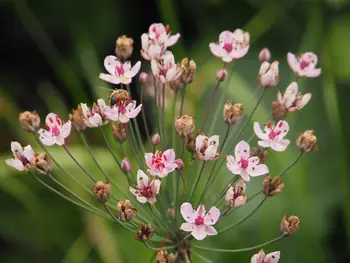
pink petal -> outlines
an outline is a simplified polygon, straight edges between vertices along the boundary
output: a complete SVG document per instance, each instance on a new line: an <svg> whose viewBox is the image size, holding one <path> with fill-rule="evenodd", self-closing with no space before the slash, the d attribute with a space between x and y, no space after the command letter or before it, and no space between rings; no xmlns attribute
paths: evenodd
<svg viewBox="0 0 350 263"><path fill-rule="evenodd" d="M205 230L207 235L214 236L212 235L217 235L217 233L216 229L212 226L206 226Z"/></svg>
<svg viewBox="0 0 350 263"><path fill-rule="evenodd" d="M106 106L104 109L104 113L108 119L112 121L116 121L119 120L119 111L117 107L113 106L112 107ZM99 120L102 124L102 117L101 120Z"/></svg>
<svg viewBox="0 0 350 263"><path fill-rule="evenodd" d="M298 110L302 109L310 100L312 96L311 93L308 93L304 95L299 103L298 108Z"/></svg>
<svg viewBox="0 0 350 263"><path fill-rule="evenodd" d="M227 63L230 63L233 59L233 57L229 55L224 55L222 58L223 61Z"/></svg>
<svg viewBox="0 0 350 263"><path fill-rule="evenodd" d="M254 177L257 176L263 175L268 173L269 171L268 167L264 164L258 164L260 165L252 166L248 167L247 170L247 171L249 175Z"/></svg>
<svg viewBox="0 0 350 263"><path fill-rule="evenodd" d="M50 128L57 127L60 129L62 125L62 123L60 119L57 114L53 113L49 113L46 117L45 121L46 125L50 127Z"/></svg>
<svg viewBox="0 0 350 263"><path fill-rule="evenodd" d="M246 199L244 196L240 196L236 198L234 203L234 207L239 207L245 204L247 200Z"/></svg>
<svg viewBox="0 0 350 263"><path fill-rule="evenodd" d="M163 154L163 158L164 158L167 165L173 164L175 160L175 153L174 149L170 149L166 150Z"/></svg>
<svg viewBox="0 0 350 263"><path fill-rule="evenodd" d="M181 206L180 210L181 214L186 222L190 223L194 223L196 218L196 213L191 204L189 203L183 203Z"/></svg>
<svg viewBox="0 0 350 263"><path fill-rule="evenodd" d="M298 92L298 86L296 82L292 82L287 88L283 96L283 104L286 108L290 108L296 99Z"/></svg>
<svg viewBox="0 0 350 263"><path fill-rule="evenodd" d="M246 181L247 182L251 181L250 180L250 177L247 171L246 170L242 170L240 175L242 179Z"/></svg>
<svg viewBox="0 0 350 263"><path fill-rule="evenodd" d="M137 184L140 188L147 187L149 184L149 178L142 170L138 170L137 175Z"/></svg>
<svg viewBox="0 0 350 263"><path fill-rule="evenodd" d="M50 146L54 145L56 140L55 139L51 133L52 132L47 131L43 129L41 129L37 132L40 134L40 137L39 137L42 143L48 146Z"/></svg>
<svg viewBox="0 0 350 263"><path fill-rule="evenodd" d="M64 145L65 141L65 139L60 136L56 136L58 137L55 137L55 143L60 146Z"/></svg>
<svg viewBox="0 0 350 263"><path fill-rule="evenodd" d="M23 154L23 148L20 143L13 141L11 143L11 150L14 156L16 156L17 153L22 154ZM43 130L42 128L41 130Z"/></svg>
<svg viewBox="0 0 350 263"><path fill-rule="evenodd" d="M220 44L225 43L232 43L234 39L234 35L231 31L227 30L226 30L222 32L221 32L219 36L219 40Z"/></svg>
<svg viewBox="0 0 350 263"><path fill-rule="evenodd" d="M5 160L5 163L10 166L20 171L23 171L25 169L23 164L20 160L16 159L9 159Z"/></svg>
<svg viewBox="0 0 350 263"><path fill-rule="evenodd" d="M146 163L149 168L153 168L152 161L153 153L146 153L145 156Z"/></svg>
<svg viewBox="0 0 350 263"><path fill-rule="evenodd" d="M139 71L141 66L141 62L139 60L131 69L131 70L125 73L124 76L128 78L133 78Z"/></svg>
<svg viewBox="0 0 350 263"><path fill-rule="evenodd" d="M234 188L231 186L230 185L226 193L225 198L226 201L232 200L234 195Z"/></svg>
<svg viewBox="0 0 350 263"><path fill-rule="evenodd" d="M286 134L287 136L287 134L289 130L289 126L287 122L286 121L282 121L280 120L276 125L274 129L276 133L277 132L281 132L280 133L277 137L277 140L281 140Z"/></svg>
<svg viewBox="0 0 350 263"><path fill-rule="evenodd" d="M175 35L173 35L168 38L167 42L167 46L169 47L174 45L175 44L176 44L180 37L180 34L178 33Z"/></svg>
<svg viewBox="0 0 350 263"><path fill-rule="evenodd" d="M280 257L280 251L276 251L271 253L270 253L265 256L265 262L268 263L277 263L279 261Z"/></svg>
<svg viewBox="0 0 350 263"><path fill-rule="evenodd" d="M289 66L292 70L293 71L296 73L298 72L299 68L299 64L295 55L289 52L287 55L287 61Z"/></svg>
<svg viewBox="0 0 350 263"><path fill-rule="evenodd" d="M204 218L204 224L210 226L216 224L220 216L220 210L217 208L213 206L214 207L211 207L207 214Z"/></svg>
<svg viewBox="0 0 350 263"><path fill-rule="evenodd" d="M88 120L90 124L91 127L97 127L102 125L102 118L99 114L95 113L93 116L88 118ZM110 117L112 117L111 115Z"/></svg>
<svg viewBox="0 0 350 263"><path fill-rule="evenodd" d="M269 138L269 136L265 133L263 133L258 122L254 122L254 124L253 128L255 133L257 137L263 140L268 140Z"/></svg>
<svg viewBox="0 0 350 263"><path fill-rule="evenodd" d="M249 158L248 161L249 166L255 166L259 163L260 159L257 157L256 156Z"/></svg>
<svg viewBox="0 0 350 263"><path fill-rule="evenodd" d="M200 204L197 209L196 211L197 217L200 216L200 217L204 217L206 212L205 207L203 204Z"/></svg>
<svg viewBox="0 0 350 263"><path fill-rule="evenodd" d="M250 155L250 147L248 143L242 140L242 141L237 144L235 148L235 156L238 161L242 158L247 159Z"/></svg>
<svg viewBox="0 0 350 263"><path fill-rule="evenodd" d="M209 46L212 53L217 57L222 57L223 55L223 51L220 45L215 43L211 43Z"/></svg>
<svg viewBox="0 0 350 263"><path fill-rule="evenodd" d="M258 140L258 145L262 147L266 148L271 146L271 141L269 140L260 140L259 142Z"/></svg>
<svg viewBox="0 0 350 263"><path fill-rule="evenodd" d="M236 51L232 51L230 54L232 58L236 60L241 58L246 55L249 49L249 46L247 46L243 48Z"/></svg>
<svg viewBox="0 0 350 263"><path fill-rule="evenodd" d="M72 122L68 121L62 126L60 133L60 135L63 139L64 138L68 137L71 131L71 123Z"/></svg>
<svg viewBox="0 0 350 263"><path fill-rule="evenodd" d="M148 52L148 56L152 59L159 59L161 54L162 49L161 48L159 45L155 45L153 44L151 45L150 46Z"/></svg>
<svg viewBox="0 0 350 263"><path fill-rule="evenodd" d="M100 73L102 74L99 75L99 79L100 77L101 79L113 84L117 84L116 85L120 84L120 77L115 76L107 74Z"/></svg>
<svg viewBox="0 0 350 263"><path fill-rule="evenodd" d="M301 74L302 75L310 78L314 78L318 77L321 73L321 69L319 68L317 69L311 69L307 71L306 72Z"/></svg>
<svg viewBox="0 0 350 263"><path fill-rule="evenodd" d="M183 223L180 228L182 230L188 232L192 232L194 228L195 225L191 223Z"/></svg>
<svg viewBox="0 0 350 263"><path fill-rule="evenodd" d="M234 160L233 156L227 156L227 166L228 170L234 174L240 174L242 170L241 166Z"/></svg>
<svg viewBox="0 0 350 263"><path fill-rule="evenodd" d="M109 74L114 75L115 75L115 71L117 63L119 62L117 57L110 55L111 56L107 56L104 60L104 64L105 68Z"/></svg>
<svg viewBox="0 0 350 263"><path fill-rule="evenodd" d="M148 34L145 33L141 35L141 39L142 49L146 51L146 53L149 47L149 39Z"/></svg>
<svg viewBox="0 0 350 263"><path fill-rule="evenodd" d="M281 152L281 151L285 151L290 142L289 140L283 140L279 141L272 141L271 144L271 148L276 151Z"/></svg>
<svg viewBox="0 0 350 263"><path fill-rule="evenodd" d="M35 154L31 146L29 145L25 147L24 148L23 155L26 159L30 161L34 158Z"/></svg>
<svg viewBox="0 0 350 263"><path fill-rule="evenodd" d="M158 194L160 190L161 182L161 181L157 179L157 180L152 181L151 185L152 193L154 194Z"/></svg>
<svg viewBox="0 0 350 263"><path fill-rule="evenodd" d="M207 235L206 231L206 227L204 225L198 226L195 225L193 231L192 230L192 235L195 239L199 240L203 240Z"/></svg>
<svg viewBox="0 0 350 263"><path fill-rule="evenodd" d="M141 104L133 110L128 112L127 112L126 116L129 118L135 118L140 112L142 108L142 104Z"/></svg>
<svg viewBox="0 0 350 263"><path fill-rule="evenodd" d="M128 116L123 114L119 114L119 120L121 123L125 123L129 122L129 120Z"/></svg>

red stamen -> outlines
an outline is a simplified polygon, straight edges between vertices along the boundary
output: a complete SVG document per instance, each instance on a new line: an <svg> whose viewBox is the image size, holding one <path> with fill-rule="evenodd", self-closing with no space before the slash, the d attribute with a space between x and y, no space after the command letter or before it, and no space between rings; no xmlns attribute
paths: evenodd
<svg viewBox="0 0 350 263"><path fill-rule="evenodd" d="M204 218L199 216L195 219L195 223L198 227L199 226L204 224Z"/></svg>

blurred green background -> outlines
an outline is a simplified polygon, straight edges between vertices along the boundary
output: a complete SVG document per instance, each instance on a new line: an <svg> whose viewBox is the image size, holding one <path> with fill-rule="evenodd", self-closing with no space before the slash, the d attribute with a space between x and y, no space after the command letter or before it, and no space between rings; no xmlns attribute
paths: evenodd
<svg viewBox="0 0 350 263"><path fill-rule="evenodd" d="M283 90L294 77L286 64L286 52L312 51L319 55L319 65L322 69L321 78L299 81L300 90L313 93L312 101L300 112L290 115L288 120L292 128L288 137L293 141L299 133L307 129L314 129L318 139L319 152L306 154L285 178L285 188L282 194L269 200L249 221L221 237L209 238L200 244L216 247L239 248L261 243L278 235L280 221L284 213L298 215L301 221L301 228L295 236L268 247L266 251L282 250L281 262L292 263L350 262L350 198L349 194L350 132L349 115L350 77L350 6L347 0L282 1L256 0L237 1L219 0L97 1L0 1L1 27L0 116L1 130L0 145L2 161L10 156L10 141L16 140L24 144L31 143L35 149L39 149L33 138L19 128L17 117L21 110L36 110L43 118L50 110L66 117L72 107L83 101L89 102L96 97L108 98L108 92L100 88L109 86L98 79L98 74L103 71L103 60L106 55L113 54L116 37L125 34L135 39L134 61L139 59L140 35L148 30L149 24L159 21L170 24L172 32L181 32L181 40L173 49L177 61L186 56L196 60L198 68L196 80L188 89L187 112L199 117L203 112L203 106L215 84L215 73L222 63L209 52L208 43L216 41L220 32L227 29L243 28L251 33L251 46L248 55L236 64L231 82L221 86L219 97L221 101L219 116L212 121L216 132L224 136L221 112L222 103L227 99L242 102L250 111L249 101L257 83L257 73L259 68L258 53L265 46L272 51L272 59L280 61L280 83L277 88ZM122 229L103 219L82 211L44 188L27 175L2 165L0 171L0 262L12 263L33 262L67 263L94 262L152 262L152 253ZM293 143L287 152L271 155L268 165L273 174L277 174L297 156L298 152ZM112 159L108 159L100 137L90 130L88 136L105 168L110 172L118 173ZM237 254L225 254L205 253L195 250L215 262L250 262L250 258L256 251ZM69 140L70 148L90 171L98 173L89 156L72 135ZM268 112L276 90L270 90L252 120L263 121ZM68 170L77 175L82 173L57 146L49 149ZM260 187L263 178L258 178L248 185L248 195ZM81 194L85 195L74 184L57 171L57 177ZM229 221L238 219L253 207L254 203L238 211ZM222 172L215 187L227 184L227 173ZM247 140L251 134L250 127L244 135ZM132 85L133 91L137 95L137 85ZM194 257L194 262L202 261Z"/></svg>

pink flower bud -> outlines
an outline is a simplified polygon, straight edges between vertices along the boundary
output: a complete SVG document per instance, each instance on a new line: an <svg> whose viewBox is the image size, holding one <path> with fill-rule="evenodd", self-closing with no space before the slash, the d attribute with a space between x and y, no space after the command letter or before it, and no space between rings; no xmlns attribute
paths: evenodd
<svg viewBox="0 0 350 263"><path fill-rule="evenodd" d="M122 160L121 165L123 170L127 173L131 171L132 169L131 165L127 157L126 157Z"/></svg>
<svg viewBox="0 0 350 263"><path fill-rule="evenodd" d="M161 144L160 143L160 135L157 133L153 135L151 139L152 144L155 145Z"/></svg>
<svg viewBox="0 0 350 263"><path fill-rule="evenodd" d="M182 170L184 166L184 161L183 163L182 159L178 159L176 160L175 161L175 162L177 166L177 168L176 169L180 171L181 170Z"/></svg>
<svg viewBox="0 0 350 263"><path fill-rule="evenodd" d="M259 56L259 60L262 62L266 61L267 63L271 58L271 53L268 48L264 48L260 51Z"/></svg>
<svg viewBox="0 0 350 263"><path fill-rule="evenodd" d="M217 71L216 77L218 81L222 81L220 82L224 81L227 75L227 71L224 69L219 69L221 70Z"/></svg>
<svg viewBox="0 0 350 263"><path fill-rule="evenodd" d="M146 84L148 80L148 74L145 72L141 72L139 76L139 80L141 84Z"/></svg>

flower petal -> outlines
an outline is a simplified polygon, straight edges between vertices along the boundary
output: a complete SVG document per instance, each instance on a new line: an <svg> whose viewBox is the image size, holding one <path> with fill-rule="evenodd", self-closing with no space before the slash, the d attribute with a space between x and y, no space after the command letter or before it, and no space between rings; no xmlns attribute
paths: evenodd
<svg viewBox="0 0 350 263"><path fill-rule="evenodd" d="M242 170L240 174L240 175L244 181L245 180L247 182L251 181L250 180L250 177L247 171L246 170Z"/></svg>
<svg viewBox="0 0 350 263"><path fill-rule="evenodd" d="M10 166L20 171L23 171L25 168L23 164L20 160L16 159L9 159L5 160L5 163Z"/></svg>
<svg viewBox="0 0 350 263"><path fill-rule="evenodd" d="M115 75L115 73L116 67L119 62L118 58L114 56L111 55L107 56L104 60L104 64L105 68L109 74L114 75Z"/></svg>
<svg viewBox="0 0 350 263"><path fill-rule="evenodd" d="M173 35L169 37L166 44L167 44L167 47L174 46L172 45L176 44L180 37L180 34L178 33L175 35Z"/></svg>
<svg viewBox="0 0 350 263"><path fill-rule="evenodd" d="M206 227L203 225L197 226L195 225L192 232L192 236L196 239L199 240L203 240L207 235L206 231Z"/></svg>
<svg viewBox="0 0 350 263"><path fill-rule="evenodd" d="M149 178L142 170L138 170L137 175L137 185L141 188L147 187L149 184Z"/></svg>
<svg viewBox="0 0 350 263"><path fill-rule="evenodd" d="M35 154L31 146L29 145L25 147L24 146L23 156L29 161L30 161L34 158Z"/></svg>
<svg viewBox="0 0 350 263"><path fill-rule="evenodd" d="M276 251L271 253L270 253L265 256L265 262L268 263L277 263L279 261L280 257L280 251Z"/></svg>
<svg viewBox="0 0 350 263"><path fill-rule="evenodd" d="M212 207L211 207L207 214L204 218L204 224L210 226L216 224L220 216L220 210L214 206Z"/></svg>
<svg viewBox="0 0 350 263"><path fill-rule="evenodd" d="M164 158L167 165L173 164L175 160L175 153L174 149L170 149L166 150L163 154L163 158Z"/></svg>
<svg viewBox="0 0 350 263"><path fill-rule="evenodd" d="M212 226L209 226L209 225L205 227L206 234L211 236L216 235L217 235L217 233L216 229Z"/></svg>
<svg viewBox="0 0 350 263"><path fill-rule="evenodd" d="M281 151L285 151L290 142L290 141L285 139L285 140L276 141L272 141L271 144L271 148L276 151L281 152Z"/></svg>
<svg viewBox="0 0 350 263"><path fill-rule="evenodd" d="M241 158L248 159L248 158L250 155L250 147L248 143L242 140L242 141L237 144L235 148L235 154L236 160L240 160Z"/></svg>
<svg viewBox="0 0 350 263"><path fill-rule="evenodd" d="M191 223L183 223L180 228L182 230L188 232L192 232L194 228L195 225Z"/></svg>
<svg viewBox="0 0 350 263"><path fill-rule="evenodd" d="M256 136L262 140L267 140L269 139L268 134L267 134L263 132L262 131L258 122L254 122L254 124L253 128L256 135Z"/></svg>
<svg viewBox="0 0 350 263"><path fill-rule="evenodd" d="M247 171L249 175L254 177L257 176L263 175L268 173L269 171L268 167L264 164L258 164L260 165L250 166L247 168Z"/></svg>
<svg viewBox="0 0 350 263"><path fill-rule="evenodd" d="M287 61L289 66L292 70L293 71L296 73L298 72L299 68L299 64L295 55L289 52L287 55Z"/></svg>
<svg viewBox="0 0 350 263"><path fill-rule="evenodd" d="M215 43L210 43L209 47L210 47L211 52L217 57L222 57L223 55L223 51L220 45Z"/></svg>
<svg viewBox="0 0 350 263"><path fill-rule="evenodd" d="M200 217L204 217L206 212L205 207L203 204L200 204L197 209L196 212L197 218L198 216Z"/></svg>
<svg viewBox="0 0 350 263"><path fill-rule="evenodd" d="M60 136L63 138L64 138L68 137L71 131L71 121L67 121L62 127L60 132Z"/></svg>
<svg viewBox="0 0 350 263"><path fill-rule="evenodd" d="M180 210L181 214L186 222L190 223L194 223L196 218L196 213L191 204L189 203L183 203L180 208Z"/></svg>
<svg viewBox="0 0 350 263"><path fill-rule="evenodd" d="M120 77L107 74L104 74L102 72L99 76L99 78L113 84L117 84L116 85L120 84L121 80Z"/></svg>
<svg viewBox="0 0 350 263"><path fill-rule="evenodd" d="M56 141L54 135L53 137L52 133L43 129L41 129L37 132L40 134L40 137L39 137L42 143L48 146L50 146L54 145Z"/></svg>

